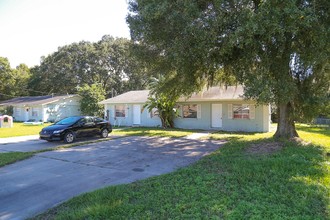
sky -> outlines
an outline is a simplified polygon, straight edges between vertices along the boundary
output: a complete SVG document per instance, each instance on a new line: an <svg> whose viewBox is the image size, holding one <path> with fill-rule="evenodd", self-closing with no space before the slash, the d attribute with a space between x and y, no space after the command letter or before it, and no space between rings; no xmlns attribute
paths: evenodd
<svg viewBox="0 0 330 220"><path fill-rule="evenodd" d="M13 69L22 63L32 67L40 64L40 58L57 51L58 47L81 41L97 42L105 35L110 35L114 37L121 37L130 38L128 25L125 20L128 10L127 0L0 0L0 57L7 57Z"/></svg>

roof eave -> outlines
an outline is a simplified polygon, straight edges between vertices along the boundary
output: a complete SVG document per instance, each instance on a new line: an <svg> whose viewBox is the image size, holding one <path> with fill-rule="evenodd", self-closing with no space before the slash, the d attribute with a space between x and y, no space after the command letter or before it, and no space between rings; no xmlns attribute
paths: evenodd
<svg viewBox="0 0 330 220"><path fill-rule="evenodd" d="M145 101L139 101L131 102L133 101L129 102L120 102L122 101L114 102L108 102L102 101L98 103L100 104L105 104L103 105L108 104L143 104L147 102L147 100Z"/></svg>

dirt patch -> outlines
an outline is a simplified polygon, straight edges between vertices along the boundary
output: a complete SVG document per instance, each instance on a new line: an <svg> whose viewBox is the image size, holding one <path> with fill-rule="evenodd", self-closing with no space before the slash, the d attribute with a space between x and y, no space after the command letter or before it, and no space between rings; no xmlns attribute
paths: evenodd
<svg viewBox="0 0 330 220"><path fill-rule="evenodd" d="M263 142L261 143L253 144L245 151L249 154L258 155L269 155L275 153L279 151L283 148L283 143L279 142Z"/></svg>
<svg viewBox="0 0 330 220"><path fill-rule="evenodd" d="M298 137L294 137L296 138L292 138L291 137L290 142L293 142L297 144L302 146L306 146L310 144L312 142L307 142L302 139Z"/></svg>

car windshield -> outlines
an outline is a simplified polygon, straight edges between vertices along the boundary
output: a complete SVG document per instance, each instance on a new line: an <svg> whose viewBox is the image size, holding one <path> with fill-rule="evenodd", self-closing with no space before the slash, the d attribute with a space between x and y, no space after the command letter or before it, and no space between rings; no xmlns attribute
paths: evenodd
<svg viewBox="0 0 330 220"><path fill-rule="evenodd" d="M80 117L76 116L78 117L71 117L65 118L55 123L57 125L67 125L72 124L78 121L81 117Z"/></svg>

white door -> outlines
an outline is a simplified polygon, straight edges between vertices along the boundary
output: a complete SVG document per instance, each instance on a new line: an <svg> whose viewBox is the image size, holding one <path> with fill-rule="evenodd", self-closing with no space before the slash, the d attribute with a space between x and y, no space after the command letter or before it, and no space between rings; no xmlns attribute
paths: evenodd
<svg viewBox="0 0 330 220"><path fill-rule="evenodd" d="M29 119L29 113L30 109L29 108L25 108L27 109L23 109L25 110L24 121L28 121Z"/></svg>
<svg viewBox="0 0 330 220"><path fill-rule="evenodd" d="M212 127L217 128L221 128L222 126L222 104L212 104Z"/></svg>
<svg viewBox="0 0 330 220"><path fill-rule="evenodd" d="M135 125L139 125L141 122L141 106L139 105L133 105L133 124Z"/></svg>

